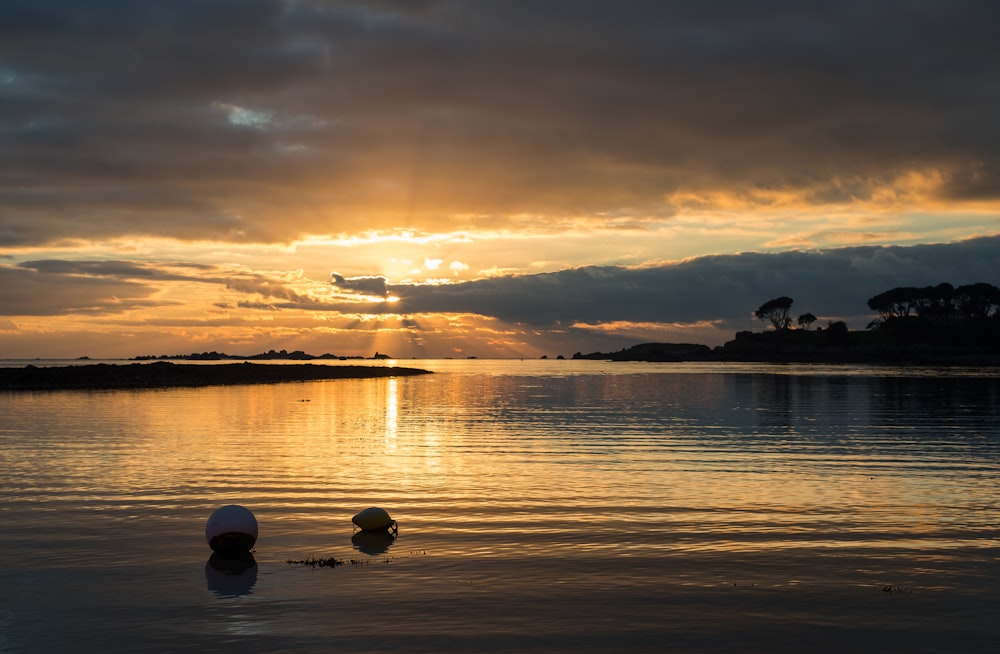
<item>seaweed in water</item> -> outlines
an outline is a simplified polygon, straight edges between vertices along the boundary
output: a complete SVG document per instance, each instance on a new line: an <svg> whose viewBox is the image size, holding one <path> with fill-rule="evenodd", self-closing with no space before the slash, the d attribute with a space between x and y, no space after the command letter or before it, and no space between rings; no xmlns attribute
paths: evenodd
<svg viewBox="0 0 1000 654"><path fill-rule="evenodd" d="M388 564L393 560L389 558L374 560L358 560L354 559L344 560L336 559L335 557L321 558L312 557L302 560L295 560L291 559L287 560L287 565L301 565L314 568L319 567L335 567L349 563L356 566L361 565L371 565L377 563Z"/></svg>
<svg viewBox="0 0 1000 654"><path fill-rule="evenodd" d="M290 559L286 562L290 565L301 565L308 566L313 568L318 567L336 567L344 564L345 561L334 558L336 557L322 558L318 558L310 557L309 559L299 560L294 560Z"/></svg>

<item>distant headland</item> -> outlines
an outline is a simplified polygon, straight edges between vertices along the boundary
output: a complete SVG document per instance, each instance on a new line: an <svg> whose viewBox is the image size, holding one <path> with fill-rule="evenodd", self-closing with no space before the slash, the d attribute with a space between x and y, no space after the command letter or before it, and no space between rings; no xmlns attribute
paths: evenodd
<svg viewBox="0 0 1000 654"><path fill-rule="evenodd" d="M947 282L935 286L894 288L869 298L868 307L880 315L862 331L851 331L843 321L831 321L826 328L809 329L818 320L811 312L799 315L794 329L791 311L793 299L785 296L766 301L755 312L755 316L773 328L763 332L738 331L733 340L715 348L693 343L644 343L614 352L576 353L572 358L623 361L696 361L806 363L843 363L916 365L1000 366L1000 289L986 282L954 287Z"/></svg>
<svg viewBox="0 0 1000 654"><path fill-rule="evenodd" d="M91 364L51 367L26 366L22 368L0 368L0 391L138 389L258 384L356 378L378 378L430 374L430 371L415 368L361 365L263 364L246 362L209 365L179 364L163 361L150 363L114 364Z"/></svg>
<svg viewBox="0 0 1000 654"><path fill-rule="evenodd" d="M896 343L870 338L866 332L829 332L821 329L804 334L800 329L786 332L738 332L733 340L713 348L706 345L690 343L644 343L612 352L575 353L572 358L612 361L671 362L697 362L823 363L836 364L964 366L1000 366L1000 348L993 346L962 344Z"/></svg>

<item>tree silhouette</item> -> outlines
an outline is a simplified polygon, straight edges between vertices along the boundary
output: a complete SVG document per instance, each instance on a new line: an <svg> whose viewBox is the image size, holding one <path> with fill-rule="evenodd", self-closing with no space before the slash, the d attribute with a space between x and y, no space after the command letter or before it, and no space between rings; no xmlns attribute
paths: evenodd
<svg viewBox="0 0 1000 654"><path fill-rule="evenodd" d="M950 322L954 313L954 300L955 290L951 283L943 282L936 286L924 288L918 300L917 309L919 317L935 324L946 324Z"/></svg>
<svg viewBox="0 0 1000 654"><path fill-rule="evenodd" d="M868 299L867 303L870 309L879 312L882 323L891 319L908 317L916 307L917 299L921 292L917 287L897 287L879 294Z"/></svg>
<svg viewBox="0 0 1000 654"><path fill-rule="evenodd" d="M1000 314L1000 289L990 284L981 282L955 288L949 283L944 282L935 286L894 288L874 296L868 300L868 307L880 313L880 319L874 322L872 326L879 326L911 318L912 314L921 321L941 325L950 323L988 320Z"/></svg>
<svg viewBox="0 0 1000 654"><path fill-rule="evenodd" d="M787 330L792 322L789 314L793 299L787 296L783 296L768 301L761 305L756 311L754 315L760 320L770 322L776 330Z"/></svg>
<svg viewBox="0 0 1000 654"><path fill-rule="evenodd" d="M816 322L817 318L814 314L810 313L806 313L799 316L798 315L797 322L801 328L808 329L812 323Z"/></svg>
<svg viewBox="0 0 1000 654"><path fill-rule="evenodd" d="M990 284L981 282L958 287L955 291L954 297L957 310L963 319L973 321L992 318L1000 315L1000 289Z"/></svg>

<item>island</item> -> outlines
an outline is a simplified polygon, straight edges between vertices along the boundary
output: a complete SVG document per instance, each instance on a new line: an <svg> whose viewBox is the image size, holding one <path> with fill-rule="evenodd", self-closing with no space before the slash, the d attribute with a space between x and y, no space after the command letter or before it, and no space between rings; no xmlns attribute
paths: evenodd
<svg viewBox="0 0 1000 654"><path fill-rule="evenodd" d="M20 368L0 368L0 391L135 389L145 389L223 385L265 384L340 379L380 378L432 374L426 370L404 367L364 365L264 364L246 362L203 365L195 364L178 364L162 361L149 363L111 364L106 363L47 367L31 365Z"/></svg>

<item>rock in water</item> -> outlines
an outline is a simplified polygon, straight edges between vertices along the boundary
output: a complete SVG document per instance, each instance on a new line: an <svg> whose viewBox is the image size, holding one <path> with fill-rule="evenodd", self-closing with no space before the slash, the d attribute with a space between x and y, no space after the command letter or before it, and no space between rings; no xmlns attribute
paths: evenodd
<svg viewBox="0 0 1000 654"><path fill-rule="evenodd" d="M205 530L206 539L212 550L221 554L229 556L246 556L253 547L258 537L258 527L256 519L251 511L240 505L227 505L216 510L208 519Z"/></svg>
<svg viewBox="0 0 1000 654"><path fill-rule="evenodd" d="M352 518L352 522L363 531L385 531L391 529L395 531L398 528L396 523L385 510L377 507L371 507L360 512Z"/></svg>

